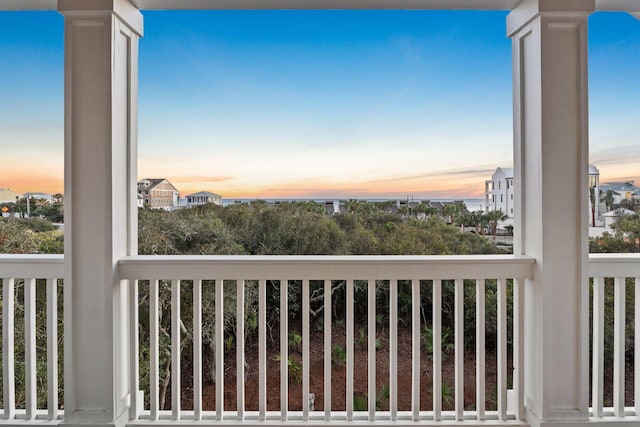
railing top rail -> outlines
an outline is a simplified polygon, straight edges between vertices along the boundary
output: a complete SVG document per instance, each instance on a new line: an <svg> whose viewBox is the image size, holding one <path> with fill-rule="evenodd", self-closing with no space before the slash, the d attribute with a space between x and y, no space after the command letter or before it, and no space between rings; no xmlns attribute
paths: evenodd
<svg viewBox="0 0 640 427"><path fill-rule="evenodd" d="M353 273L346 273L345 278L388 277L420 278L426 273L430 278L448 278L465 277L474 272L480 277L494 278L498 272L500 277L532 277L534 258L526 256L506 255L392 256L183 256L179 255L163 256L125 256L119 263L120 274L123 279L158 278L172 278L177 272L181 279L202 278L215 274L225 276L233 272L233 277L242 277L259 272L261 277L279 272L290 278L303 272L326 273L325 277L335 277L343 275L351 269ZM62 278L64 271L64 255L38 254L0 254L0 277L35 278ZM640 254L633 253L589 254L589 275L603 277L640 277ZM154 269L158 274L147 274Z"/></svg>
<svg viewBox="0 0 640 427"><path fill-rule="evenodd" d="M596 254L590 254L589 259L589 277L640 277L640 253L619 253L615 254L611 253L600 253Z"/></svg>
<svg viewBox="0 0 640 427"><path fill-rule="evenodd" d="M13 255L15 254L0 254L0 278L62 278L64 274L64 255L23 254Z"/></svg>
<svg viewBox="0 0 640 427"><path fill-rule="evenodd" d="M264 279L396 279L443 279L466 278L532 278L534 261L532 257L508 255L486 255L464 256L135 256L122 258L119 263L119 272L122 279Z"/></svg>

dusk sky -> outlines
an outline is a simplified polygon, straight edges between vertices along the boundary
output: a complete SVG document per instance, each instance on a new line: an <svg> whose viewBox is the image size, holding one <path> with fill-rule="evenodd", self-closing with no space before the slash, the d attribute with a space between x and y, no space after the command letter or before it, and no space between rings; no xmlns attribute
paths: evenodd
<svg viewBox="0 0 640 427"><path fill-rule="evenodd" d="M139 178L167 177L184 195L204 189L230 197L407 197L437 198L482 197L484 182L498 166L512 166L512 115L511 42L505 35L506 12L318 11L215 11L207 12L145 12L145 38L140 41ZM62 192L63 186L63 18L55 12L4 13L0 13L0 186L18 191ZM601 182L640 179L640 21L625 14L601 13L590 16L590 161L601 170Z"/></svg>

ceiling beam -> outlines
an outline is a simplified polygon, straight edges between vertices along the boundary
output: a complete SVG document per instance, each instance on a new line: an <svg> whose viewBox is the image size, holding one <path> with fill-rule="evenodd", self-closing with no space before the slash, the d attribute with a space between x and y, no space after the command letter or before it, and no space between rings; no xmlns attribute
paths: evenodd
<svg viewBox="0 0 640 427"><path fill-rule="evenodd" d="M596 0L596 11L606 11L613 12L617 11L622 12L635 12L640 13L640 1L636 0Z"/></svg>
<svg viewBox="0 0 640 427"><path fill-rule="evenodd" d="M57 10L57 0L0 0L0 11L7 11L30 10Z"/></svg>
<svg viewBox="0 0 640 427"><path fill-rule="evenodd" d="M142 10L212 9L212 10L229 9L249 10L254 9L355 9L384 9L437 10L509 10L514 8L521 0L129 0L137 7ZM57 10L57 0L0 0L0 11L27 10ZM596 11L630 12L637 17L640 12L640 0L596 0Z"/></svg>
<svg viewBox="0 0 640 427"><path fill-rule="evenodd" d="M141 9L151 10L186 9L275 9L298 10L333 9L344 9L348 10L369 9L446 10L510 10L521 0L182 0L178 1L174 0L130 0Z"/></svg>

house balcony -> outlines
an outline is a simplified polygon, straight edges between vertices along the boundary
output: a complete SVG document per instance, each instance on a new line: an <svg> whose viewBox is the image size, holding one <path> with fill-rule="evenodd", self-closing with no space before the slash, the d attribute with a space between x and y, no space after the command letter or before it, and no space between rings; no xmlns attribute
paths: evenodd
<svg viewBox="0 0 640 427"><path fill-rule="evenodd" d="M0 0L0 9L58 9L65 17L65 257L0 255L2 286L2 425L66 424L87 426L237 424L253 425L358 424L445 424L559 426L640 422L640 352L633 351L633 381L629 381L625 347L638 344L639 316L632 331L626 329L627 290L640 284L640 259L634 255L588 256L588 134L587 17L596 10L624 11L640 16L638 0L233 0ZM271 8L323 8L491 9L510 10L504 28L513 45L514 181L514 256L388 257L138 257L137 240L137 143L138 41L143 35L142 9L231 9ZM309 383L311 345L320 342L324 356L332 350L330 309L323 309L323 337L311 340L309 309L311 290L329 296L337 283L344 288L344 388L335 393L331 385L331 358L323 356L322 386ZM279 322L275 337L280 355L280 408L269 406L267 339L264 319L266 287L279 285ZM289 395L288 367L289 295L294 289L301 312L301 390L298 396ZM388 406L378 410L374 397L380 376L377 367L375 314L384 307L384 327L388 334ZM225 289L234 289L232 300L244 301L243 293L258 290L257 356L254 343L246 344L245 304L227 305ZM443 308L453 309L453 392L445 393ZM488 407L487 340L487 325L495 325L495 407ZM203 360L203 310L213 304L216 312L213 359ZM236 390L234 403L204 398L204 366L215 367L215 396ZM226 307L235 313L235 347L223 353L222 314ZM366 361L356 364L354 323L366 326ZM421 357L421 320L432 326L432 358ZM366 368L366 410L355 403L356 376ZM408 307L409 334L400 343L399 307ZM159 319L161 292L168 292L170 316ZM368 293L366 309L354 307L355 291ZM190 355L193 367L189 373L180 372L182 356ZM474 349L465 344L465 328L472 323ZM248 375L258 375L257 391L248 389ZM191 312L181 312L181 299L191 298ZM190 330L194 342L184 345L181 330ZM235 381L225 381L225 368L234 366ZM640 292L635 292L633 312L640 313ZM613 313L613 346L604 332L612 328L609 313ZM343 395L345 404L332 406L332 396ZM379 285L386 289L383 300L372 290ZM287 405L293 398L301 400L300 409ZM397 298L409 292L410 298L400 306ZM323 395L310 407L309 394ZM464 400L465 390L472 390L473 400ZM495 293L496 299L487 306L487 295ZM401 361L408 361L410 368L400 371ZM37 333L45 322L46 337ZM495 321L486 315L495 308ZM250 390L258 398L246 400ZM20 343L25 352L14 353ZM244 365L250 357L258 363Z"/></svg>

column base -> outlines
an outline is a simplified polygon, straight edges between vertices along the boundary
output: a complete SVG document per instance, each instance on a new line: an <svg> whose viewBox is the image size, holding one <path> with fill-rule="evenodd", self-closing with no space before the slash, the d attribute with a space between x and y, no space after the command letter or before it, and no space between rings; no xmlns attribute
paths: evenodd
<svg viewBox="0 0 640 427"><path fill-rule="evenodd" d="M526 420L531 427L585 427L594 423L587 418L579 419L581 418L573 419L542 419L535 413L529 408L526 408L525 411Z"/></svg>
<svg viewBox="0 0 640 427"><path fill-rule="evenodd" d="M120 414L114 421L104 421L104 412L100 411L91 412L89 411L84 411L80 414L76 414L76 419L67 420L65 416L59 425L80 426L103 427L123 427L130 421L128 408ZM91 416L93 412L94 416Z"/></svg>

